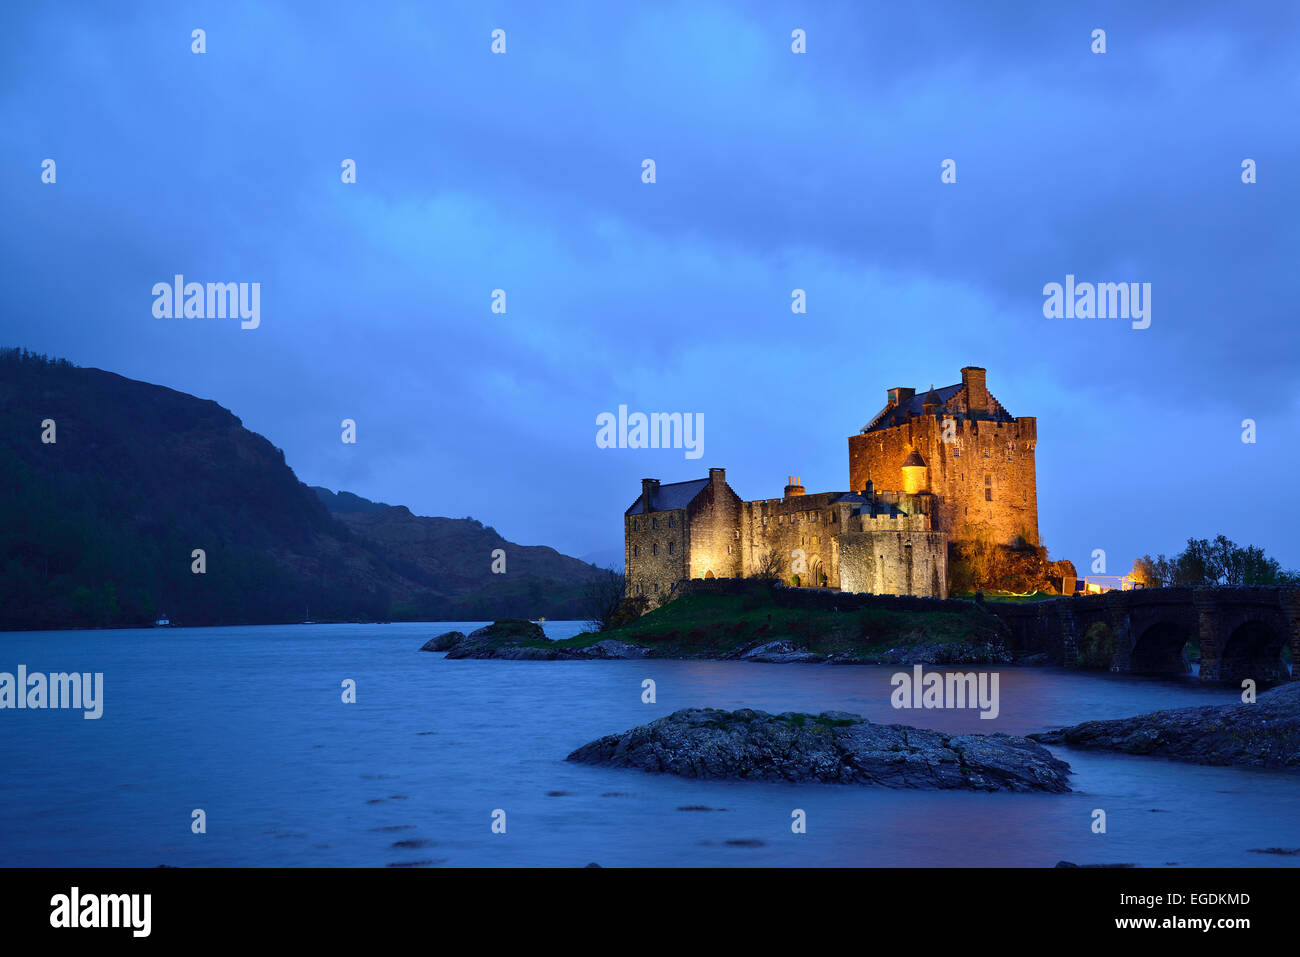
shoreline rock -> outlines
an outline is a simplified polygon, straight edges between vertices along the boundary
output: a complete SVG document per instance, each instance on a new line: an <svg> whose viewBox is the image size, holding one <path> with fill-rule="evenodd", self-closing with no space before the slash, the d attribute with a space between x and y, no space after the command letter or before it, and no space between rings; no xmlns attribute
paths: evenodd
<svg viewBox="0 0 1300 957"><path fill-rule="evenodd" d="M998 643L929 643L893 648L881 653L863 654L851 651L815 652L791 638L770 638L711 654L673 655L651 646L607 638L581 648L548 640L540 626L522 619L503 619L466 635L457 631L447 632L429 639L419 650L445 653L451 659L557 660L628 660L654 658L677 660L736 660L759 663L793 663L935 665L1009 664L1013 657Z"/></svg>
<svg viewBox="0 0 1300 957"><path fill-rule="evenodd" d="M1085 722L1072 726L1031 734L1030 738L1041 743L1164 757L1198 764L1269 769L1300 770L1300 683L1292 682L1261 694L1254 704L1213 705L1158 711L1129 718Z"/></svg>
<svg viewBox="0 0 1300 957"><path fill-rule="evenodd" d="M574 648L558 645L548 639L540 625L521 619L503 619L465 635L457 631L447 632L430 639L421 647L421 651L446 652L448 659L563 660L615 659L635 659L647 657L648 649L614 639L606 639L582 648Z"/></svg>
<svg viewBox="0 0 1300 957"><path fill-rule="evenodd" d="M439 652L448 651L458 642L466 638L464 633L457 631L451 631L431 638L421 647L420 651Z"/></svg>
<svg viewBox="0 0 1300 957"><path fill-rule="evenodd" d="M618 734L607 735L580 747L566 757L571 762L707 779L836 783L939 790L954 789L1059 793L1068 792L1069 766L1034 741L999 733L958 735L900 725L879 725L848 712L825 712L817 716L790 712L777 715L750 709L731 711L692 707Z"/></svg>

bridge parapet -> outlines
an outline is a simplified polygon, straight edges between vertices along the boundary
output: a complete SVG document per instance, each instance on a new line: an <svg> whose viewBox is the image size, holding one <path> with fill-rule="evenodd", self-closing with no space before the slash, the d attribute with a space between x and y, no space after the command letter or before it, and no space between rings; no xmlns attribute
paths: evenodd
<svg viewBox="0 0 1300 957"><path fill-rule="evenodd" d="M1300 589L1277 586L1203 587L1156 588L1055 599L1029 604L988 602L986 607L1005 621L1017 652L1046 652L1052 659L1070 667L1085 666L1106 652L1094 642L1081 654L1091 627L1102 622L1110 633L1110 671L1185 674L1190 666L1183 653L1188 640L1200 648L1202 681L1237 681L1247 676L1262 682L1300 679L1300 666L1288 673L1280 655L1284 647L1290 647L1293 663L1300 663Z"/></svg>

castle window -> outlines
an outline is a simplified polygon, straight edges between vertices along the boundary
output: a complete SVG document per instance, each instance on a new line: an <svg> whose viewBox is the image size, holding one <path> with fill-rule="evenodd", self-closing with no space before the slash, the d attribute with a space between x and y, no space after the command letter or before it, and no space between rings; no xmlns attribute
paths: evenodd
<svg viewBox="0 0 1300 957"><path fill-rule="evenodd" d="M740 535L740 531L736 529L733 533L733 537L735 540L739 540L741 536Z"/></svg>
<svg viewBox="0 0 1300 957"><path fill-rule="evenodd" d="M670 541L667 546L668 554L672 556L674 549L674 543Z"/></svg>
<svg viewBox="0 0 1300 957"><path fill-rule="evenodd" d="M657 522L657 518L652 518L652 529L657 530L658 527Z"/></svg>
<svg viewBox="0 0 1300 957"><path fill-rule="evenodd" d="M992 501L992 488L985 488L985 497L986 501Z"/></svg>
<svg viewBox="0 0 1300 957"><path fill-rule="evenodd" d="M652 554L657 557L658 551L658 546L656 542L652 546Z"/></svg>
<svg viewBox="0 0 1300 957"><path fill-rule="evenodd" d="M633 557L639 557L639 546L633 545Z"/></svg>
<svg viewBox="0 0 1300 957"><path fill-rule="evenodd" d="M728 544L727 549L727 553L728 555L732 554L732 546Z"/></svg>
<svg viewBox="0 0 1300 957"><path fill-rule="evenodd" d="M990 458L990 451L986 449L984 452L984 456L986 459Z"/></svg>
<svg viewBox="0 0 1300 957"><path fill-rule="evenodd" d="M668 522L669 528L673 528L675 524L675 516L669 516Z"/></svg>
<svg viewBox="0 0 1300 957"><path fill-rule="evenodd" d="M634 519L632 524L633 526L633 531L639 531L639 520Z"/></svg>

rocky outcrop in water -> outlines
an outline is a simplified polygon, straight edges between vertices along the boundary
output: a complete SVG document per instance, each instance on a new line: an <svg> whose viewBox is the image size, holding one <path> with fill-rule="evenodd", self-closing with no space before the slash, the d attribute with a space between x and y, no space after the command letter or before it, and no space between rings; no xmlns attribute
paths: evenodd
<svg viewBox="0 0 1300 957"><path fill-rule="evenodd" d="M566 759L573 762L709 779L840 783L902 788L1068 792L1069 767L1036 742L1003 734L956 735L899 725L880 725L846 712L772 714L750 709L735 710L685 709L622 733L605 736L576 749Z"/></svg>
<svg viewBox="0 0 1300 957"><path fill-rule="evenodd" d="M547 638L542 628L535 623L521 619L503 619L465 635L457 630L433 637L421 647L423 651L445 652L450 659L485 658L516 660L556 660L635 659L648 656L645 648L614 639L605 639L583 647L558 646Z"/></svg>
<svg viewBox="0 0 1300 957"><path fill-rule="evenodd" d="M457 631L450 631L431 638L419 650L433 652L447 652L455 645L467 637L464 633Z"/></svg>
<svg viewBox="0 0 1300 957"><path fill-rule="evenodd" d="M539 625L525 619L501 619L458 638L459 632L450 632L433 639L441 648L425 646L427 650L445 650L449 659L476 658L497 658L519 660L549 660L569 656L554 648Z"/></svg>
<svg viewBox="0 0 1300 957"><path fill-rule="evenodd" d="M957 665L962 664L1006 664L1013 658L998 642L935 642L891 648L885 651L865 653L851 650L811 651L805 643L789 637L765 638L718 649L691 647L685 649L655 642L643 635L627 641L612 637L593 641L593 634L566 641L549 641L539 626L523 619L504 619L466 635L453 631L431 638L420 650L446 652L449 659L482 658L517 660L565 660L675 658L715 660L739 660L762 663L901 664ZM862 644L871 640L863 636Z"/></svg>
<svg viewBox="0 0 1300 957"><path fill-rule="evenodd" d="M1201 764L1300 770L1300 683L1293 682L1260 695L1255 703L1195 707L1154 712L1130 718L1089 722L1028 736L1039 742L1164 757Z"/></svg>

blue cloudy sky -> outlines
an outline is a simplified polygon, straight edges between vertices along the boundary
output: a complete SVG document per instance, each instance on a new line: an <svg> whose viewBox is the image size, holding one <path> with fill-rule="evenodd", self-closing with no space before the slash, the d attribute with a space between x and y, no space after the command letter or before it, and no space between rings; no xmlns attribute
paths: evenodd
<svg viewBox="0 0 1300 957"><path fill-rule="evenodd" d="M990 389L1014 415L1037 415L1040 530L1053 554L1086 566L1095 547L1122 573L1137 553L1176 551L1187 537L1226 533L1300 567L1295 479L1300 423L1296 279L1300 150L1300 17L1294 4L1156 3L1017 4L694 3L8 4L0 18L1 340L219 401L284 450L300 479L433 514L477 517L520 543L546 543L578 556L621 548L621 516L645 476L682 481L720 465L743 498L775 497L792 472L812 491L847 487L847 440L882 408L886 387L956 383L962 364L986 366ZM178 273L195 281L260 281L262 325L153 317L151 286ZM1070 273L1082 280L1151 282L1152 326L1138 331L1120 319L1044 319L1042 287ZM704 451L597 449L595 417L622 404L633 410L704 413ZM791 289L807 290L808 314L791 314ZM341 419L357 420L357 445L340 442ZM494 288L507 290L507 315L489 311ZM57 160L57 184L41 184L40 163ZM1258 183L1241 183L1242 159L1257 161ZM806 30L807 54L790 52L792 29ZM957 184L939 182L945 158L957 161ZM1242 443L1242 419L1257 420L1258 442ZM344 158L357 161L357 183L339 181ZM207 53L191 53L192 29L206 30ZM506 30L507 54L490 53L495 28ZM642 159L656 160L657 183L641 182ZM1106 54L1091 53L1093 29L1106 29Z"/></svg>

